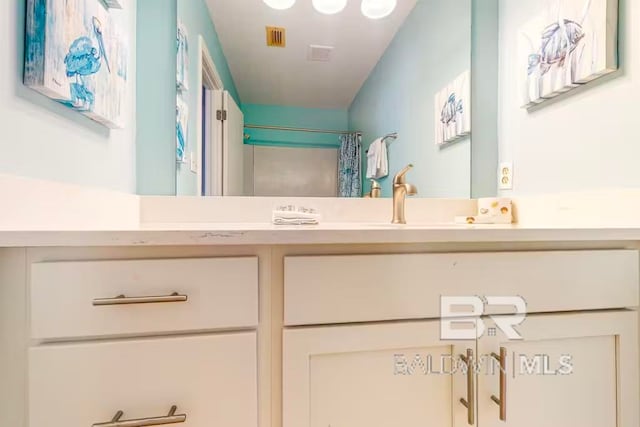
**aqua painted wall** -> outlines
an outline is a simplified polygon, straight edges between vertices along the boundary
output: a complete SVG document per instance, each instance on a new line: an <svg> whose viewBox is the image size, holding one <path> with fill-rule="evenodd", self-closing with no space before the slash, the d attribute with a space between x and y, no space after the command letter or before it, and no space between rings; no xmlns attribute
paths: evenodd
<svg viewBox="0 0 640 427"><path fill-rule="evenodd" d="M521 108L518 78L514 65L518 60L518 46L516 34L521 27L547 5L541 0L499 0L499 49L500 53L499 72L499 147L500 161L513 162L514 179L513 190L500 191L505 197L566 192L578 192L596 189L640 187L640 169L637 164L640 157L640 132L637 103L640 97L640 2L633 0L619 0L619 49L620 70L556 98L531 111Z"/></svg>
<svg viewBox="0 0 640 427"><path fill-rule="evenodd" d="M499 68L499 0L473 0L472 51L472 127L473 131L471 149L471 196L475 198L495 196L498 191L497 186L498 154L498 102Z"/></svg>
<svg viewBox="0 0 640 427"><path fill-rule="evenodd" d="M434 95L463 71L470 69L471 15L471 0L457 0L435 1L420 0L357 95L349 110L350 129L362 130L365 149L373 139L391 132L399 132L399 139L389 147L390 176L381 181L384 197L391 196L392 175L410 162L416 167L407 176L408 181L417 185L420 197L470 197L470 174L471 154L469 138L444 147L437 147L434 142ZM364 192L369 191L370 183L364 182ZM366 155L362 161L366 170Z"/></svg>
<svg viewBox="0 0 640 427"><path fill-rule="evenodd" d="M189 164L176 164L175 116L176 94L176 37L178 20L185 25L189 34L189 77L190 89L187 93L187 101L189 108L189 135L186 149L188 156L197 151L197 137L199 130L196 125L198 104L197 96L200 89L196 87L198 73L199 37L202 36L221 76L225 88L240 105L240 99L215 29L204 0L137 0L137 35L139 39L137 82L137 190L138 194L161 195L195 195L197 190L197 175L190 170Z"/></svg>
<svg viewBox="0 0 640 427"><path fill-rule="evenodd" d="M187 29L189 41L189 90L186 94L186 99L189 109L189 132L186 150L188 159L192 153L197 153L197 136L200 131L197 127L198 93L201 89L195 86L200 72L197 66L199 55L199 39L201 35L210 53L222 80L225 88L231 95L239 106L241 101L215 28L210 15L209 10L204 0L175 0L177 4L177 20ZM177 164L176 193L180 195L195 195L197 191L197 175L191 171L189 164Z"/></svg>
<svg viewBox="0 0 640 427"><path fill-rule="evenodd" d="M242 108L246 124L291 127L330 130L348 130L348 111L344 109L320 109L266 105L244 104ZM247 129L246 133L251 137L246 143L256 145L321 147L335 148L339 147L339 135L268 130L252 129Z"/></svg>
<svg viewBox="0 0 640 427"><path fill-rule="evenodd" d="M198 56L198 40L199 36L203 37L225 87L239 106L242 103L236 87L218 36L205 0L175 0L177 3L177 20L183 24L187 29L189 38L190 48L189 56L190 60L190 80L191 84L195 83L199 70L197 70Z"/></svg>
<svg viewBox="0 0 640 427"><path fill-rule="evenodd" d="M176 87L174 83L176 76L176 57L175 53L177 26L176 16L177 12L175 0L137 0L137 18L138 58L136 105L137 135L136 139L137 193L144 195L176 195L175 114Z"/></svg>

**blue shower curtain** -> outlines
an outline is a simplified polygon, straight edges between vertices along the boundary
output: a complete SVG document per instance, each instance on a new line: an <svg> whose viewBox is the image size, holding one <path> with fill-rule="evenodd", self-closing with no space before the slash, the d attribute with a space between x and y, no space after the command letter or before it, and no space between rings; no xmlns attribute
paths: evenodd
<svg viewBox="0 0 640 427"><path fill-rule="evenodd" d="M361 135L355 134L341 135L340 140L341 144L339 152L339 197L362 197L361 172Z"/></svg>

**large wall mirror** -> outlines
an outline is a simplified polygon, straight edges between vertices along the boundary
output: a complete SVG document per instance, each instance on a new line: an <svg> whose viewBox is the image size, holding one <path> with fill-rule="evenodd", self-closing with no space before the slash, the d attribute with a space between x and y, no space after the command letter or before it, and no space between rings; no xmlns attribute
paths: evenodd
<svg viewBox="0 0 640 427"><path fill-rule="evenodd" d="M370 195L372 186L379 186L381 197L391 197L393 176L408 164L414 165L406 179L418 187L418 197L444 197L467 198L474 195L474 180L484 181L484 195L494 195L496 178L497 140L476 118L477 102L484 103L477 116L495 122L486 112L494 110L497 87L492 87L491 78L477 91L478 72L497 66L492 36L478 35L478 24L492 26L493 9L478 13L472 0L174 0L177 36L175 55L176 104L175 143L175 194L211 196L273 196L362 197ZM476 48L479 63L486 62L479 71L471 56ZM473 154L476 148L484 147L482 154Z"/></svg>

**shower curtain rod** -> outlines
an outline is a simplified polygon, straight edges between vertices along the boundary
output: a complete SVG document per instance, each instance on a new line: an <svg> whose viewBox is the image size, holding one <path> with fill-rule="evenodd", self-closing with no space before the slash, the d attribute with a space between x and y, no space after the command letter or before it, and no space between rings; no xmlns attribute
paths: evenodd
<svg viewBox="0 0 640 427"><path fill-rule="evenodd" d="M257 125L245 124L244 127L248 129L257 129L276 130L287 131L302 132L313 133L334 134L343 135L355 133L355 134L362 135L362 131L349 131L327 130L317 129L299 128L289 127L273 126Z"/></svg>

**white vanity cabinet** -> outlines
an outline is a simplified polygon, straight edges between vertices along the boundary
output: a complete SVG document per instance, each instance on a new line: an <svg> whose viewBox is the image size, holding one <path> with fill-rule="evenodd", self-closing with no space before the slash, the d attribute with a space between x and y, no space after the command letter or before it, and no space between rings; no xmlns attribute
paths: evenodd
<svg viewBox="0 0 640 427"><path fill-rule="evenodd" d="M285 323L283 357L283 427L386 427L390 425L415 426L477 426L622 427L639 425L638 406L638 316L631 308L638 307L638 252L631 250L562 251L422 254L305 256L286 258L284 271ZM493 321L514 312L514 306L488 306L475 318L486 324L485 332L465 341L447 341L440 335L440 296L522 296L527 304L526 320L516 328L523 340L507 340ZM450 370L439 368L441 354L450 362ZM431 360L425 372L420 361ZM503 361L506 375L500 375ZM412 375L397 375L399 370Z"/></svg>
<svg viewBox="0 0 640 427"><path fill-rule="evenodd" d="M439 321L291 329L284 333L284 427L295 426L323 427L329 426L382 427L395 424L409 427L431 425L443 426L536 427L543 425L553 427L611 427L640 425L638 402L638 318L635 310L574 314L548 314L531 316L518 328L523 340L508 340L489 318L484 319L488 332L476 341L454 342L441 340ZM472 370L463 358L470 356Z"/></svg>
<svg viewBox="0 0 640 427"><path fill-rule="evenodd" d="M477 363L478 399L478 425L490 427L537 427L542 425L552 427L615 427L640 425L638 401L638 317L635 311L603 312L529 316L518 329L523 340L508 340L500 329L488 322L487 331L497 331L495 336L486 334L478 340L478 353L482 359Z"/></svg>
<svg viewBox="0 0 640 427"><path fill-rule="evenodd" d="M449 426L459 425L467 419L466 408L453 402L467 398L466 376L461 372L453 374L452 357L466 352L467 346L440 340L439 322L433 321L420 321L383 324L290 329L284 332L283 376L284 427L373 426L400 425L404 427L421 427L426 425Z"/></svg>
<svg viewBox="0 0 640 427"><path fill-rule="evenodd" d="M18 248L0 251L0 339L8 344L0 347L0 427L124 427L175 423L189 427L426 427L639 427L638 316L640 257L635 249L594 249L592 242L567 251L568 244L525 245L538 248L566 248L562 250L504 251L511 243L481 245L332 245L106 248ZM492 322L514 313L512 305L487 305L479 318L487 326L481 335L470 321L471 338L452 340L441 332L440 297L522 296L527 304L526 320L516 328L523 340L508 340ZM506 364L502 377L494 354ZM556 375L569 362L571 373Z"/></svg>
<svg viewBox="0 0 640 427"><path fill-rule="evenodd" d="M218 426L235 427L258 427L258 257L241 257L48 261L31 263L28 295L30 344L27 350L27 427L111 427L178 424L188 427Z"/></svg>

